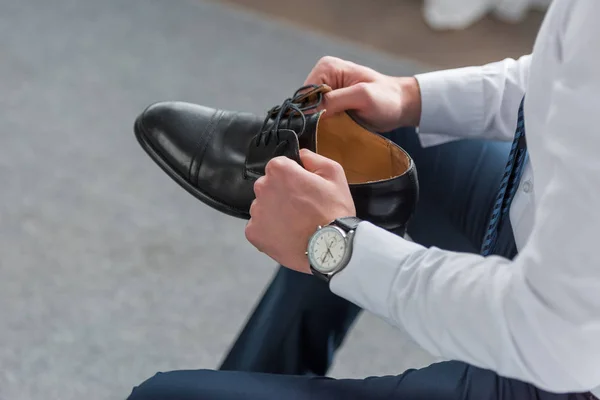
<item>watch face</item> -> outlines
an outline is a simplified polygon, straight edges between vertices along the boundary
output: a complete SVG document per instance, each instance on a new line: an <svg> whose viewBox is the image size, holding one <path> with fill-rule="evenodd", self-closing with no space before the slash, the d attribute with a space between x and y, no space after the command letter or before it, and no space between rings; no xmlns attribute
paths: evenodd
<svg viewBox="0 0 600 400"><path fill-rule="evenodd" d="M311 239L308 251L309 261L313 268L322 273L328 273L336 270L345 258L347 248L347 244L344 233L338 228L331 226L326 226L315 233Z"/></svg>

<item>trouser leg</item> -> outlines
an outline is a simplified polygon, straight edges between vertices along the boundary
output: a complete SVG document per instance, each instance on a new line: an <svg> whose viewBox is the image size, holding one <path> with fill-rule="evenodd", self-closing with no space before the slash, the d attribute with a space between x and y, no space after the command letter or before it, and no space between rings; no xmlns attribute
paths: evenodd
<svg viewBox="0 0 600 400"><path fill-rule="evenodd" d="M364 379L334 379L322 377L298 376L231 371L188 370L157 374L133 390L129 400L310 400L459 400L585 400L586 396L578 394L569 395L552 394L539 390L528 384L516 380L503 378L490 371L470 366L464 363L452 361L439 363L417 370L410 370L397 376L372 377Z"/></svg>
<svg viewBox="0 0 600 400"><path fill-rule="evenodd" d="M251 371L290 374L309 374L325 375L330 365L335 351L341 344L348 330L361 310L357 306L331 293L325 283L311 276L294 272L280 267L221 366L223 370ZM499 185L510 144L478 140L460 141L430 148L422 148L413 129L399 129L386 135L410 153L417 166L421 190L421 195L414 217L409 226L408 232L412 239L426 246L434 246L455 251L478 252L485 223ZM502 227L499 240L500 254L512 258L516 252L510 228Z"/></svg>

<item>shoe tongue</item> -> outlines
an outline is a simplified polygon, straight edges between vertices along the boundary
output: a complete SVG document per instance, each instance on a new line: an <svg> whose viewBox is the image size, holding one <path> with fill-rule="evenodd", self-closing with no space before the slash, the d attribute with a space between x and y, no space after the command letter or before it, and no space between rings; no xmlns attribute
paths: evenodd
<svg viewBox="0 0 600 400"><path fill-rule="evenodd" d="M277 135L272 133L267 144L263 140L258 146L256 140L252 140L249 147L245 165L246 176L256 179L265 174L265 168L267 163L273 158L280 156L285 156L297 162L302 165L299 153L300 148L305 148L315 152L316 146L316 131L321 112L305 116L306 120L304 126L304 130L302 130L303 122L301 117L293 117L289 124L287 120L282 121Z"/></svg>
<svg viewBox="0 0 600 400"><path fill-rule="evenodd" d="M292 130L298 133L302 133L298 137L299 147L300 149L305 148L312 151L316 151L316 135L318 123L322 112L318 112L305 116L306 120L303 132L302 129L302 125L303 121L300 117L294 118L291 123Z"/></svg>
<svg viewBox="0 0 600 400"><path fill-rule="evenodd" d="M323 111L308 113L311 107L318 107L322 95L332 90L328 85L315 85L302 88L302 92L296 94L293 100L294 104L305 111L304 118L293 111L290 118L284 118L280 121L277 133L266 133L272 129L273 119L264 127L266 135L262 134L257 135L251 142L249 147L245 165L245 172L247 177L256 178L265 174L266 164L273 158L280 156L287 156L302 165L299 154L300 148L305 148L314 152L316 148L316 134L318 122ZM260 144L256 140L264 136ZM265 138L269 138L265 144Z"/></svg>
<svg viewBox="0 0 600 400"><path fill-rule="evenodd" d="M299 150L304 148L316 152L316 132L319 119L322 112L305 115L305 121L300 117L293 117L288 126L287 120L283 121L279 130L280 144L287 140L287 144L278 149L272 158L283 155L295 160L302 165L299 155Z"/></svg>
<svg viewBox="0 0 600 400"><path fill-rule="evenodd" d="M310 110L304 113L305 119L293 112L290 122L285 118L280 122L280 127L289 129L293 131L297 134L299 143L299 148L306 148L314 152L316 148L316 134L318 122L323 111ZM306 86L307 89L303 91L294 98L294 103L302 108L316 107L321 102L320 97L333 90L326 84Z"/></svg>

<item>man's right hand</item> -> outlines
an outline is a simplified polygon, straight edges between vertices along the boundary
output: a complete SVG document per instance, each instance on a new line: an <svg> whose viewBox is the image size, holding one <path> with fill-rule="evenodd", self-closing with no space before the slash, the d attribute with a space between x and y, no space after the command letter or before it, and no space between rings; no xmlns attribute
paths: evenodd
<svg viewBox="0 0 600 400"><path fill-rule="evenodd" d="M421 101L419 87L416 79L411 77L395 77L384 75L367 67L334 57L322 57L313 69L304 84L328 84L333 90L325 95L322 108L328 109L326 115L346 111L350 111L363 122L371 128L380 132L386 132L402 126L418 126L421 112Z"/></svg>

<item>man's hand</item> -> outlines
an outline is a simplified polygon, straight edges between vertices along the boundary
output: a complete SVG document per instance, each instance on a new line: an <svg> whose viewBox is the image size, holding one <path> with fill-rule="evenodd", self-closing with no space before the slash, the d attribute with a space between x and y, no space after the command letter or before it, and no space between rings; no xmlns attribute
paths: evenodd
<svg viewBox="0 0 600 400"><path fill-rule="evenodd" d="M324 57L316 65L306 79L305 84L327 84L334 90L326 94L321 108L327 109L325 116L348 110L352 110L358 118L372 129L381 132L386 132L402 126L418 126L421 114L421 100L419 87L416 79L411 77L393 77L384 75L366 67L347 61L332 57Z"/></svg>
<svg viewBox="0 0 600 400"><path fill-rule="evenodd" d="M325 225L339 217L355 216L355 208L343 169L338 163L303 148L300 152L301 159L306 169L302 168L297 162L285 157L278 157L271 160L266 167L266 174L255 182L254 189L256 197L250 208L251 217L245 229L246 238L258 249L286 267L305 273L310 273L308 259L305 254L310 237L317 229L319 225Z"/></svg>

